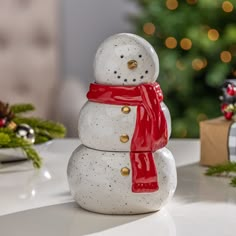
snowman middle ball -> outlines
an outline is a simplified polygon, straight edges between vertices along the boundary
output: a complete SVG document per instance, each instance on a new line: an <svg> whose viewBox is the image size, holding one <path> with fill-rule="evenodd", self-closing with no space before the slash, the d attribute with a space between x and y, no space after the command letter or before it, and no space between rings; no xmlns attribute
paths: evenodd
<svg viewBox="0 0 236 236"><path fill-rule="evenodd" d="M157 55L151 45L139 36L131 34L117 34L104 41L99 48L96 54L94 65L95 78L96 82L90 85L90 89L87 95L89 101L85 104L80 113L79 120L79 135L82 145L77 148L72 155L68 165L68 179L72 195L80 206L91 211L108 214L133 214L144 213L159 210L173 195L177 184L174 158L169 150L165 148L171 132L171 126L169 110L163 102L163 96L160 87L155 81L159 71L159 64Z"/></svg>

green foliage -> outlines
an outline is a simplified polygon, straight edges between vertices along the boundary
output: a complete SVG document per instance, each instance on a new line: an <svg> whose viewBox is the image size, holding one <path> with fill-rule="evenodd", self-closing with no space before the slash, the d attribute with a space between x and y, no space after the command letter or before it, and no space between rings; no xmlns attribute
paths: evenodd
<svg viewBox="0 0 236 236"><path fill-rule="evenodd" d="M35 110L34 106L31 104L15 104L10 107L11 111L15 114L23 113Z"/></svg>
<svg viewBox="0 0 236 236"><path fill-rule="evenodd" d="M236 187L236 177L232 176L236 174L236 162L227 162L229 163L219 165L212 167L208 168L205 174L209 176L225 176L231 178L231 182L230 184L234 187Z"/></svg>
<svg viewBox="0 0 236 236"><path fill-rule="evenodd" d="M29 117L24 117L18 116L13 119L13 120L16 124L20 124L25 123L29 125L34 129L36 136L36 143L40 143L56 138L61 138L65 136L66 130L65 128L62 124L51 121L45 120L39 119L41 118Z"/></svg>
<svg viewBox="0 0 236 236"><path fill-rule="evenodd" d="M33 166L36 168L40 168L42 163L42 161L40 157L28 141L21 138L16 137L15 133L11 130L6 128L0 128L0 148L15 148L20 147L25 153L27 158L33 162Z"/></svg>
<svg viewBox="0 0 236 236"><path fill-rule="evenodd" d="M40 168L42 164L42 160L39 156L37 152L30 146L22 146L23 151L24 150L26 155L28 159L33 161L33 166L36 168Z"/></svg>
<svg viewBox="0 0 236 236"><path fill-rule="evenodd" d="M228 12L223 11L222 6L223 0L204 0L178 1L177 9L169 10L167 7L167 2L172 3L176 1L142 0L132 0L138 3L140 7L139 15L131 17L136 29L136 33L149 41L158 53L160 60L160 74L158 80L165 96L165 101L169 107L173 121L173 137L199 137L199 127L198 122L204 119L212 118L220 115L220 108L218 99L219 93L219 87L227 77L233 77L236 73L236 20L235 16L236 12L236 1L230 1L234 7L232 12ZM181 41L184 37L192 41L192 47L188 50L184 50L181 46ZM176 39L177 45L172 49L166 47L166 38L172 37ZM221 52L226 51L231 53L232 59L227 63L223 62L221 58ZM219 37L215 40L210 40L209 33L209 29L214 29L219 33ZM148 23L152 23L147 28L143 27ZM192 1L192 4L187 3Z"/></svg>
<svg viewBox="0 0 236 236"><path fill-rule="evenodd" d="M17 125L23 124L27 124L33 128L35 133L35 144L43 143L55 138L61 138L65 136L66 130L62 124L51 121L45 120L39 118L31 117L22 117L22 113L28 112L34 110L34 106L30 104L15 104L10 107L10 111L14 114L14 118L10 121L13 122ZM6 127L2 127L0 130L0 148L20 148L24 151L27 158L32 161L35 168L40 168L42 164L42 159L36 151L31 143L24 139L17 137L15 132L13 129Z"/></svg>
<svg viewBox="0 0 236 236"><path fill-rule="evenodd" d="M235 177L231 179L231 183L230 184L234 187L236 187L236 177Z"/></svg>

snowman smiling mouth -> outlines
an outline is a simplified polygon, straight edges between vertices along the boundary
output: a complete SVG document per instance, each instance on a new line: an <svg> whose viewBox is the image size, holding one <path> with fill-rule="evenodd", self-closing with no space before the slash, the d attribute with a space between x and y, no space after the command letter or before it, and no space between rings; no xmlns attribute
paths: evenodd
<svg viewBox="0 0 236 236"><path fill-rule="evenodd" d="M133 60L129 60L127 63L127 66L129 70L133 70L137 68L138 66L138 62L136 60L132 59ZM124 83L121 84L124 85L127 83L130 83L131 81L135 83L137 79L135 78L133 78L129 79L125 78L123 79ZM120 74L118 75L117 75L117 79L122 79ZM141 75L140 78L140 80L144 79L144 75ZM114 74L119 74L118 73L115 69ZM148 70L147 70L143 73L148 74ZM142 57L142 55L139 55L139 57ZM121 56L122 59L125 56Z"/></svg>

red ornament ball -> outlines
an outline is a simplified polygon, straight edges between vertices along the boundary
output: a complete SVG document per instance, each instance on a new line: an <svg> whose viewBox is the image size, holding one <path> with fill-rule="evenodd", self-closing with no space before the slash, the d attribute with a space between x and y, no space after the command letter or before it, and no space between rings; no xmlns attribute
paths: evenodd
<svg viewBox="0 0 236 236"><path fill-rule="evenodd" d="M226 91L228 95L233 96L235 95L236 91L236 89L234 85L230 84L228 84L227 89Z"/></svg>
<svg viewBox="0 0 236 236"><path fill-rule="evenodd" d="M233 112L224 112L224 116L227 120L231 120L233 115Z"/></svg>
<svg viewBox="0 0 236 236"><path fill-rule="evenodd" d="M6 118L0 118L0 128L5 126L7 121Z"/></svg>

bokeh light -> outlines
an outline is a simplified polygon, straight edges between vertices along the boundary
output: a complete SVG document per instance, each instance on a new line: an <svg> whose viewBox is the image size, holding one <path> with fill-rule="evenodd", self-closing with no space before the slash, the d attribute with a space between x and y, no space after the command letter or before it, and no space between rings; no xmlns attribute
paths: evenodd
<svg viewBox="0 0 236 236"><path fill-rule="evenodd" d="M180 41L180 45L182 49L187 50L191 49L192 45L192 41L191 40L187 38L184 38Z"/></svg>
<svg viewBox="0 0 236 236"><path fill-rule="evenodd" d="M188 4L193 5L197 3L197 0L186 0L186 1Z"/></svg>
<svg viewBox="0 0 236 236"><path fill-rule="evenodd" d="M166 47L172 49L176 48L177 44L177 40L173 37L168 37L165 41L165 43Z"/></svg>
<svg viewBox="0 0 236 236"><path fill-rule="evenodd" d="M155 32L156 28L154 24L150 22L149 22L145 24L144 23L143 29L144 33L148 35L153 35Z"/></svg>
<svg viewBox="0 0 236 236"><path fill-rule="evenodd" d="M198 123L199 122L205 120L209 119L207 118L209 117L205 114L203 113L199 113L201 114L198 114L196 119Z"/></svg>
<svg viewBox="0 0 236 236"><path fill-rule="evenodd" d="M232 56L230 52L228 51L223 51L222 53L221 51L220 57L222 61L222 62L227 63L228 63L232 60Z"/></svg>
<svg viewBox="0 0 236 236"><path fill-rule="evenodd" d="M198 71L204 68L204 64L203 60L199 59L201 58L197 58L193 60L192 63L192 68L197 71Z"/></svg>
<svg viewBox="0 0 236 236"><path fill-rule="evenodd" d="M166 7L170 10L175 10L178 6L178 1L174 0L167 0L166 3Z"/></svg>
<svg viewBox="0 0 236 236"><path fill-rule="evenodd" d="M185 67L184 63L179 60L177 60L176 63L176 67L181 71L185 70L186 67Z"/></svg>
<svg viewBox="0 0 236 236"><path fill-rule="evenodd" d="M222 7L223 11L229 13L233 11L234 7L232 3L228 1L224 1L222 4Z"/></svg>
<svg viewBox="0 0 236 236"><path fill-rule="evenodd" d="M213 41L214 41L218 40L219 36L219 32L215 29L211 29L209 30L208 31L208 38Z"/></svg>

